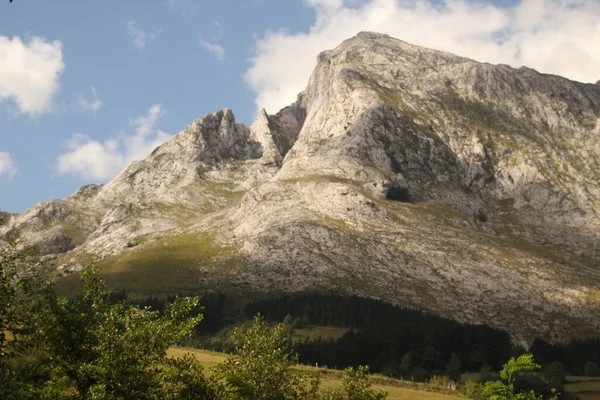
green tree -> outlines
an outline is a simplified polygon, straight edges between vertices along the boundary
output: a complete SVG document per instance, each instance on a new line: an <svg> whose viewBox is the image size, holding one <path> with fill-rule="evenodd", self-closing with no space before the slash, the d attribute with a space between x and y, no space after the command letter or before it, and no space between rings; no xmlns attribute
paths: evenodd
<svg viewBox="0 0 600 400"><path fill-rule="evenodd" d="M482 391L483 398L487 400L541 400L542 396L538 396L532 391L521 392L515 393L514 384L519 373L538 370L542 367L535 363L531 354L525 354L516 358L512 358L505 364L500 372L500 376L504 382L498 381L486 383Z"/></svg>
<svg viewBox="0 0 600 400"><path fill-rule="evenodd" d="M291 367L297 364L298 355L292 352L288 346L289 340L285 324L279 324L273 328L269 328L260 314L255 317L253 326L245 332L237 329L234 333L235 352L228 357L224 364L217 367L218 376L222 377L227 383L233 398L240 399L263 400L315 399L318 393L319 379L310 380L305 376L292 373Z"/></svg>
<svg viewBox="0 0 600 400"><path fill-rule="evenodd" d="M319 400L383 400L387 398L388 394L383 391L377 391L372 389L369 377L369 368L365 366L361 366L355 369L347 368L344 372L344 376L342 382L342 386L338 388L326 390L319 396Z"/></svg>
<svg viewBox="0 0 600 400"><path fill-rule="evenodd" d="M396 378L400 377L401 376L400 372L401 366L399 362L395 360L392 360L382 366L381 371L382 374L389 377Z"/></svg>
<svg viewBox="0 0 600 400"><path fill-rule="evenodd" d="M12 242L0 248L0 398L21 399L38 397L42 398L41 394L34 394L34 388L28 380L36 375L35 362L28 362L33 359L27 356L34 352L31 348L31 344L26 340L28 332L36 329L36 311L40 305L38 300L45 291L52 291L48 284L41 277L41 267L36 258L32 256L31 252L18 249L19 242Z"/></svg>
<svg viewBox="0 0 600 400"><path fill-rule="evenodd" d="M552 387L557 387L561 385L565 382L565 373L564 366L559 362L555 361L547 365L543 370L543 374L544 376Z"/></svg>
<svg viewBox="0 0 600 400"><path fill-rule="evenodd" d="M82 294L72 299L57 298L53 287L36 274L44 267L33 257L10 246L0 252L0 342L1 349L0 368L0 398L21 399L92 399L97 400L136 399L220 399L220 386L205 378L200 365L195 359L170 360L166 355L167 348L188 336L203 317L198 312L199 297L178 298L160 313L146 308L142 309L121 303L113 304L108 301L110 293L94 267L83 272L84 289Z"/></svg>
<svg viewBox="0 0 600 400"><path fill-rule="evenodd" d="M590 361L585 364L584 368L584 372L585 376L590 377L596 377L600 376L600 370L597 364L593 362Z"/></svg>
<svg viewBox="0 0 600 400"><path fill-rule="evenodd" d="M406 353L402 358L400 364L399 370L400 374L404 377L408 376L413 367L412 358L411 354L410 353Z"/></svg>
<svg viewBox="0 0 600 400"><path fill-rule="evenodd" d="M57 297L52 293L46 293L47 314L38 341L44 344L44 350L51 361L51 382L66 390L72 388L76 391L78 398L111 399L161 399L165 397L164 386L170 382L164 381L176 377L176 373L166 373L182 365L170 361L166 356L166 350L190 335L202 318L201 314L193 315L199 304L199 297L178 298L166 306L162 314L147 308L142 309L122 303L112 304L108 301L110 293L94 267L83 272L84 289L81 295L69 300Z"/></svg>
<svg viewBox="0 0 600 400"><path fill-rule="evenodd" d="M451 356L449 361L445 368L445 375L450 378L457 382L461 380L461 371L462 365L459 356L453 353Z"/></svg>

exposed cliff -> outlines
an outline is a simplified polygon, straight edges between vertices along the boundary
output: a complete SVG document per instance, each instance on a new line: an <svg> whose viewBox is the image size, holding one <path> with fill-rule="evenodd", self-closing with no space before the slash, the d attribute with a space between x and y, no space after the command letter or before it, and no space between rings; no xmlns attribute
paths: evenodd
<svg viewBox="0 0 600 400"><path fill-rule="evenodd" d="M83 256L98 255L116 287L155 292L208 288L270 290L334 289L424 309L465 322L482 323L509 330L524 341L538 335L554 339L600 331L600 322L594 317L600 310L600 87L539 73L530 69L491 65L416 46L380 34L361 33L332 50L321 53L310 82L295 104L270 117L262 110L251 128L235 122L230 109L201 117L141 162L133 163L105 187L89 186L63 200L36 205L0 229L0 234L19 235L45 252L61 253L56 264L76 266Z"/></svg>

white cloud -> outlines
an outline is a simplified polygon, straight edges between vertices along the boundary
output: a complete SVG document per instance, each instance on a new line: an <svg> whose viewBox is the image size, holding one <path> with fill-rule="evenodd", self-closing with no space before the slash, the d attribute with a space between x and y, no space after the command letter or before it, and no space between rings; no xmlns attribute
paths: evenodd
<svg viewBox="0 0 600 400"><path fill-rule="evenodd" d="M154 40L160 35L162 31L160 29L153 32L148 32L136 26L136 22L134 20L130 20L127 24L127 33L134 46L142 51L145 47L147 42Z"/></svg>
<svg viewBox="0 0 600 400"><path fill-rule="evenodd" d="M196 6L192 4L191 0L165 0L165 4L174 12L179 12L183 16L188 16L194 13Z"/></svg>
<svg viewBox="0 0 600 400"><path fill-rule="evenodd" d="M64 67L61 41L48 42L43 37L32 37L28 42L24 42L17 36L10 38L0 35L0 102L7 100L13 100L21 113L32 115L49 112L52 108L52 100L59 88L59 79Z"/></svg>
<svg viewBox="0 0 600 400"><path fill-rule="evenodd" d="M225 50L221 45L215 43L211 43L200 39L199 42L200 46L201 46L208 51L216 58L220 61L222 62L224 60Z"/></svg>
<svg viewBox="0 0 600 400"><path fill-rule="evenodd" d="M362 30L385 33L414 44L446 51L485 62L507 64L517 67L525 65L545 73L557 74L582 82L594 82L600 78L600 2L596 0L522 0L513 7L499 7L488 1L446 0L440 4L431 0L305 0L307 5L315 9L317 17L307 33L290 33L284 30L267 32L257 41L251 67L246 71L245 80L255 92L257 108L265 107L270 112L275 112L294 101L297 94L305 88L320 51L333 48Z"/></svg>
<svg viewBox="0 0 600 400"><path fill-rule="evenodd" d="M129 120L129 125L134 128L134 134L123 133L117 137L106 140L102 142L94 140L85 134L77 133L63 144L67 151L57 157L57 169L60 174L67 174L78 175L88 180L109 181L123 168L131 162L145 158L151 151L168 140L171 136L156 128L157 123L166 113L160 104L150 107L147 114Z"/></svg>
<svg viewBox="0 0 600 400"><path fill-rule="evenodd" d="M7 175L9 179L13 177L17 171L15 164L10 153L4 152L0 152L0 176Z"/></svg>
<svg viewBox="0 0 600 400"><path fill-rule="evenodd" d="M102 104L98 97L97 92L94 86L92 86L91 89L93 99L89 100L81 93L76 93L76 104L78 108L82 111L92 111L95 115Z"/></svg>

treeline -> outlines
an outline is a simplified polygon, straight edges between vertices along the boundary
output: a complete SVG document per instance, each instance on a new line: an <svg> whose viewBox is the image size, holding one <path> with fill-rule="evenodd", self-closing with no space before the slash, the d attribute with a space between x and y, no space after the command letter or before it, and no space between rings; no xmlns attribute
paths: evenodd
<svg viewBox="0 0 600 400"><path fill-rule="evenodd" d="M202 346L211 346L216 350L227 351L232 347L227 338L232 327L248 321L259 312L267 321L280 322L290 316L301 324L347 328L348 332L340 338L308 340L294 343L294 350L298 352L302 363L324 365L337 368L358 365L370 365L372 370L394 376L405 373L408 368L418 371L422 378L441 373L447 369L450 362L459 362L461 372L489 369L498 370L504 361L511 355L521 354L524 350L512 346L508 333L485 326L463 324L417 310L397 307L381 301L353 296L344 296L333 293L309 293L269 295L255 294L245 296L221 293L204 293L202 297L204 320L196 329L196 340L190 342ZM558 360L571 373L581 375L587 362L600 363L600 339L588 339L559 345L552 345L537 339L530 351L543 366ZM149 298L133 302L138 305L146 305L159 310L174 298ZM115 295L121 299L127 297L123 293ZM218 339L220 331L222 340Z"/></svg>
<svg viewBox="0 0 600 400"><path fill-rule="evenodd" d="M600 338L590 338L583 340L573 340L568 343L560 344L550 344L538 338L533 344L530 351L533 353L537 361L544 365L554 362L560 362L565 368L569 372L574 375L590 375L585 366L593 363L600 366Z"/></svg>
<svg viewBox="0 0 600 400"><path fill-rule="evenodd" d="M417 310L400 308L378 300L355 297L347 297L333 294L306 293L293 296L281 296L252 302L245 307L246 316L259 312L274 321L281 321L288 313L294 317L306 315L312 325L345 327L351 330L338 340L320 340L296 344L302 362L317 362L325 365L341 368L362 362L370 365L373 370L379 371L395 362L400 363L405 355L410 354L412 367L420 367L434 373L444 369L454 353L460 358L464 371L478 371L484 364L499 369L505 360L509 358L511 350L510 336L506 333L483 326L466 325Z"/></svg>

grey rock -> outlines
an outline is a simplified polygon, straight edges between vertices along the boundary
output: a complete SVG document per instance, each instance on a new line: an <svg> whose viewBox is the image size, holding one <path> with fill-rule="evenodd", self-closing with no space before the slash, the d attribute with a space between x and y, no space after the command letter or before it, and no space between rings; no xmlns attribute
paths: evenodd
<svg viewBox="0 0 600 400"><path fill-rule="evenodd" d="M335 48L321 53L307 87L292 105L271 116L262 110L250 128L238 123L228 108L200 118L142 160L131 164L106 186L85 187L65 199L34 206L0 228L0 236L17 235L28 242L45 244L57 254L73 244L77 246L55 261L91 254L107 261L118 253L151 251L155 239L191 233L211 234L216 245L231 249L211 258L196 260L198 288L291 291L332 289L418 308L468 323L483 323L509 331L523 344L538 336L554 341L582 332L599 332L600 290L600 117L600 88L529 69L479 63L463 57L416 46L384 35L364 31Z"/></svg>

